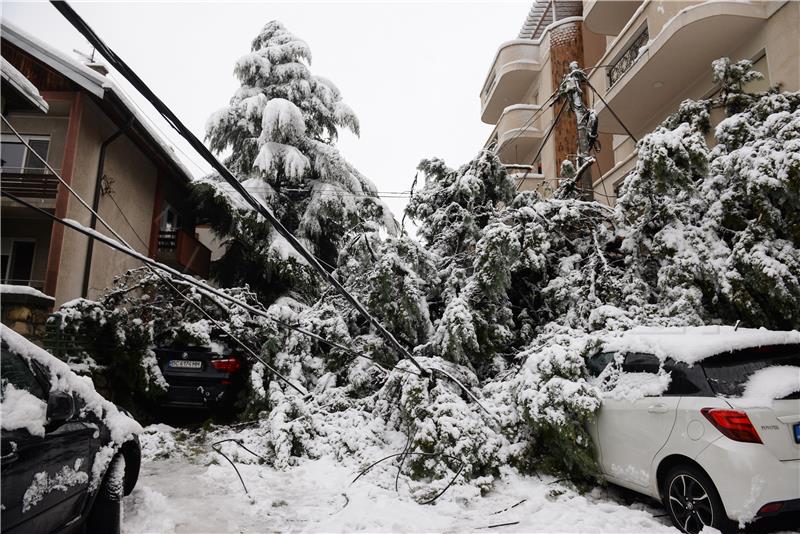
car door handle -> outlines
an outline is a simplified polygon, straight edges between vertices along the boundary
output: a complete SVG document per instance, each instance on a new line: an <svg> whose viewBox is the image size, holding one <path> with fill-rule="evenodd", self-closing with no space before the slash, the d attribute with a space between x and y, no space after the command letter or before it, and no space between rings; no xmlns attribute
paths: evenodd
<svg viewBox="0 0 800 534"><path fill-rule="evenodd" d="M665 404L661 403L656 404L651 405L647 408L649 413L660 414L667 413L669 409Z"/></svg>

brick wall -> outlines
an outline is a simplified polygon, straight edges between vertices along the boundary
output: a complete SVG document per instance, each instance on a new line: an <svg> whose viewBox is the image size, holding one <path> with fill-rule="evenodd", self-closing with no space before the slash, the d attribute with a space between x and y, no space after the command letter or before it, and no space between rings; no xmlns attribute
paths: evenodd
<svg viewBox="0 0 800 534"><path fill-rule="evenodd" d="M549 32L550 42L551 69L554 91L569 70L569 64L573 61L577 61L581 68L585 68L583 53L583 37L581 23L576 21L560 25ZM561 162L577 152L577 129L574 115L567 107L562 114L553 132L556 158L556 170L560 168ZM589 173L585 173L579 186L587 191L591 191L591 177ZM555 109L556 114L560 109L561 103ZM588 103L587 96L584 92L584 101Z"/></svg>

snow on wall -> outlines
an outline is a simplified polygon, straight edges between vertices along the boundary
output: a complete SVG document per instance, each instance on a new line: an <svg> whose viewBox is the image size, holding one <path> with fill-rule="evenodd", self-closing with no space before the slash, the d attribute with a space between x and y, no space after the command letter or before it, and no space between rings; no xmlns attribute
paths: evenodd
<svg viewBox="0 0 800 534"><path fill-rule="evenodd" d="M6 295L7 294L26 295L36 297L53 300L53 298L34 288L29 286L8 284L0 284L0 294Z"/></svg>

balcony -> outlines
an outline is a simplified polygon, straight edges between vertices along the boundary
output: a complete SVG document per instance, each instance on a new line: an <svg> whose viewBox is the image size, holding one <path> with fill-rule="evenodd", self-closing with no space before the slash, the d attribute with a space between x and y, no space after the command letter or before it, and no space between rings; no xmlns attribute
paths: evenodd
<svg viewBox="0 0 800 534"><path fill-rule="evenodd" d="M642 0L589 0L584 3L584 24L591 31L598 34L607 35L617 35L642 4Z"/></svg>
<svg viewBox="0 0 800 534"><path fill-rule="evenodd" d="M489 140L495 140L499 148L498 153L502 163L520 165L530 165L535 154L538 150L543 138L541 106L517 104L505 108L498 120L495 128Z"/></svg>
<svg viewBox="0 0 800 534"><path fill-rule="evenodd" d="M706 80L711 88L711 62L723 56L729 56L758 31L776 8L769 3L757 3L749 4L732 1L711 0L686 7L686 3L653 2L645 4L629 21L598 64L609 66L595 69L590 76L590 83L601 93L623 122L634 134L640 135L673 110L680 101L691 96L690 90ZM624 134L625 130L601 101L596 104L601 132Z"/></svg>
<svg viewBox="0 0 800 534"><path fill-rule="evenodd" d="M519 191L526 191L533 190L544 196L549 196L557 185L557 181L548 179L532 165L503 165L508 174L516 183Z"/></svg>
<svg viewBox="0 0 800 534"><path fill-rule="evenodd" d="M497 52L481 93L481 102L482 106L481 119L484 123L495 124L498 120L506 107L522 103L525 95L537 81L542 68L540 60L540 47L536 40L519 39L504 43Z"/></svg>
<svg viewBox="0 0 800 534"><path fill-rule="evenodd" d="M205 278L208 277L211 258L211 251L197 239L182 229L174 231L159 231L156 260L179 270Z"/></svg>
<svg viewBox="0 0 800 534"><path fill-rule="evenodd" d="M2 183L2 190L19 197L42 199L54 199L56 196L59 182L55 176L46 171L44 173L39 169L33 170L29 169L13 168L4 167L0 174L0 178Z"/></svg>

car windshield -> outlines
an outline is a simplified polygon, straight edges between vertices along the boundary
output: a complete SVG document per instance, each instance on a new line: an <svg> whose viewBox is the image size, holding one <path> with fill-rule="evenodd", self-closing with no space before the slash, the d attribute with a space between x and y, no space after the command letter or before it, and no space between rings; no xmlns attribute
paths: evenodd
<svg viewBox="0 0 800 534"><path fill-rule="evenodd" d="M783 345L754 348L717 355L703 361L702 365L714 393L726 396L741 396L745 386L753 373L767 367L782 365L800 366L800 345ZM788 398L798 398L800 394L794 393Z"/></svg>

